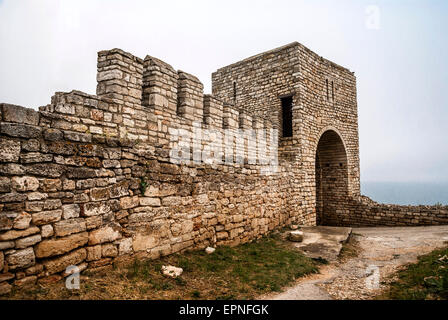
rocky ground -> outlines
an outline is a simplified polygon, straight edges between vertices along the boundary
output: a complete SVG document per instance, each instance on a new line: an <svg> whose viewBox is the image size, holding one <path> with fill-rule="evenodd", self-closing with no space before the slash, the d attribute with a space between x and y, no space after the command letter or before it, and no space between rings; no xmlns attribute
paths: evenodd
<svg viewBox="0 0 448 320"><path fill-rule="evenodd" d="M448 244L448 226L429 226L431 227L359 228L353 228L350 243L345 246L339 259L321 268L319 273L300 279L295 286L288 288L280 294L263 296L262 299L294 300L340 300L345 299L360 300L371 299L382 292L394 278L395 273L407 264L416 262L418 256L425 254Z"/></svg>

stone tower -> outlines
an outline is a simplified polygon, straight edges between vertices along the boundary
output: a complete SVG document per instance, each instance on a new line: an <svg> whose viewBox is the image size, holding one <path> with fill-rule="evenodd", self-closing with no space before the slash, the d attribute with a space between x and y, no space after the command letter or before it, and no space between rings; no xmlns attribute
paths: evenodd
<svg viewBox="0 0 448 320"><path fill-rule="evenodd" d="M360 182L356 80L354 74L347 69L323 58L298 43L293 43L249 58L217 70L212 76L212 88L214 95L226 101L233 101L240 110L246 110L259 116L269 118L280 133L279 146L280 158L296 167L300 177L296 183L304 198L303 210L312 215L317 211L316 222L324 224L340 224L338 213L345 209L347 198L358 198L360 194Z"/></svg>

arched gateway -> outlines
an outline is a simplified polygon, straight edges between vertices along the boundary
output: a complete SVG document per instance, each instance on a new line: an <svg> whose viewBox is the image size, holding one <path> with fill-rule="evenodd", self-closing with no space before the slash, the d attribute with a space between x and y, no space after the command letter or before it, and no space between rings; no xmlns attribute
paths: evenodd
<svg viewBox="0 0 448 320"><path fill-rule="evenodd" d="M316 149L315 163L316 185L316 225L336 225L340 223L338 216L338 211L344 208L344 205L347 198L349 189L348 164L346 149L343 141L338 133L333 130L327 130L321 136Z"/></svg>

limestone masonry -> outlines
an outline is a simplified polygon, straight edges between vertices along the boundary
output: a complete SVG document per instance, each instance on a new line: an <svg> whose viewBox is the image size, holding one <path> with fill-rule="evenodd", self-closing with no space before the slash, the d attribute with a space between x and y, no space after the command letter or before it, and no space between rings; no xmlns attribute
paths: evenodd
<svg viewBox="0 0 448 320"><path fill-rule="evenodd" d="M98 52L97 95L91 95L76 91L55 94L48 105L35 110L7 104L0 105L0 294L8 293L13 286L22 287L36 282L47 283L63 279L68 266L76 265L81 270L102 268L117 260L131 257L154 258L188 249L202 249L208 246L235 245L255 239L276 228L293 224L360 226L388 225L392 226L448 224L448 208L436 206L399 206L378 204L360 195L360 182L356 78L352 72L321 57L297 42L254 56L218 70L212 75L212 95L204 95L202 83L193 75L173 69L169 64L148 55L144 60L118 49ZM229 133L239 134L243 129L252 132L241 139L232 139L225 155L219 145ZM192 138L197 130L204 130L201 142ZM218 161L206 163L204 153ZM184 157L175 161L180 152Z"/></svg>

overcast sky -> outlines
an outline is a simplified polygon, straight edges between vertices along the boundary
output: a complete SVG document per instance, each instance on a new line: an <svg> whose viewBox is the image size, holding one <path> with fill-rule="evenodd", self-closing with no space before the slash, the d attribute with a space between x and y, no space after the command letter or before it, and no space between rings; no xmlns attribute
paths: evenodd
<svg viewBox="0 0 448 320"><path fill-rule="evenodd" d="M211 73L218 68L258 53L295 41L300 42L319 54L354 71L357 76L361 167L361 181L402 181L448 182L448 36L448 1L378 0L297 1L187 0L180 1L84 0L0 0L0 101L34 108L48 104L53 93L75 89L95 94L96 82L96 51L117 47L143 58L147 54L160 58L174 67L196 75L204 84L207 94L211 89Z"/></svg>

